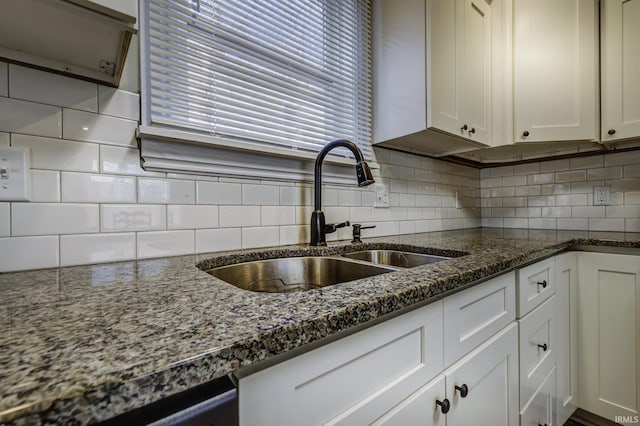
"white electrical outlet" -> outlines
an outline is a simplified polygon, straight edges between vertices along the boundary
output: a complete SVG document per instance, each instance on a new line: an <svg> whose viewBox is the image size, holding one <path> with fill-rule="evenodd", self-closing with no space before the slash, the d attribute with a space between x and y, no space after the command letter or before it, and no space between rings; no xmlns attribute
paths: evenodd
<svg viewBox="0 0 640 426"><path fill-rule="evenodd" d="M0 147L0 201L29 201L31 196L30 185L30 153L29 148L17 147Z"/></svg>
<svg viewBox="0 0 640 426"><path fill-rule="evenodd" d="M461 207L461 203L459 193L457 190L455 193L455 207L456 209L460 209Z"/></svg>
<svg viewBox="0 0 640 426"><path fill-rule="evenodd" d="M608 184L604 186L594 186L593 191L593 205L611 205L611 188Z"/></svg>
<svg viewBox="0 0 640 426"><path fill-rule="evenodd" d="M375 184L374 190L375 192L374 207L379 208L389 208L389 196L388 189L385 185L381 184Z"/></svg>

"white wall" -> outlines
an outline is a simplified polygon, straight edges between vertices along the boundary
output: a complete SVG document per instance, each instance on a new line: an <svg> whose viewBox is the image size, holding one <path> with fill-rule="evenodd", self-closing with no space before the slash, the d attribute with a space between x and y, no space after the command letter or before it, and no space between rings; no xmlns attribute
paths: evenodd
<svg viewBox="0 0 640 426"><path fill-rule="evenodd" d="M32 202L0 203L0 271L31 269L308 242L308 228L313 196L310 184L145 172L141 169L135 133L140 111L138 94L0 62L0 145L30 146L32 162ZM351 186L324 186L323 201L328 222L347 221L378 225L376 229L363 231L363 237L480 226L480 174L477 169L386 150L375 150L381 168L376 173L378 182L384 182L390 189L391 209L373 208L373 189ZM329 238L350 238L350 229L344 229ZM455 192L460 194L463 208L455 209ZM135 79L127 78L126 88L137 90Z"/></svg>

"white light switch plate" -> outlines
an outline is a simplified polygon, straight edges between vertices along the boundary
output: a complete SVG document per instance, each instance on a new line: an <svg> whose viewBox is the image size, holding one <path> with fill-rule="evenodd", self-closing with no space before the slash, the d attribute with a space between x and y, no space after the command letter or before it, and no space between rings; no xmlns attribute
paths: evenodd
<svg viewBox="0 0 640 426"><path fill-rule="evenodd" d="M30 177L30 153L29 148L17 147L0 147L0 201L29 201L31 196Z"/></svg>
<svg viewBox="0 0 640 426"><path fill-rule="evenodd" d="M379 208L389 208L389 194L387 186L383 184L375 184L374 190L375 192L374 207Z"/></svg>

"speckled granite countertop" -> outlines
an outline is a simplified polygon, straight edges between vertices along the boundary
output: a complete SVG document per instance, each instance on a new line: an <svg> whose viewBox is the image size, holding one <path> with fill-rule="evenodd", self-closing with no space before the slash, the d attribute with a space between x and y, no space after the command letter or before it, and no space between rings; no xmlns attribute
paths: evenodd
<svg viewBox="0 0 640 426"><path fill-rule="evenodd" d="M640 234L475 229L368 239L366 243L382 247L388 243L469 252L468 256L306 292L283 294L253 293L238 289L207 274L194 265L200 261L212 266L233 261L288 255L335 254L354 246L340 242L323 249L298 246L76 267L0 274L0 424L89 424L109 418L227 374L239 368L272 357L409 306L435 300L472 282L555 253L573 244L587 244L640 247Z"/></svg>

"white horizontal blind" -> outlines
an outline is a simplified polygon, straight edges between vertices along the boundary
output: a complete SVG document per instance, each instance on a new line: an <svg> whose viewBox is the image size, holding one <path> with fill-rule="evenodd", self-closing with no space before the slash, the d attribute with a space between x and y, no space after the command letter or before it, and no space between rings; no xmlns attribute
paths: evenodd
<svg viewBox="0 0 640 426"><path fill-rule="evenodd" d="M371 0L298 0L276 1L244 0L148 0L146 8L147 42L148 93L143 93L143 101L147 102L148 124L199 133L252 146L281 150L287 155L317 153L328 141L338 138L350 139L360 147L367 158L371 158ZM345 150L341 155L352 155Z"/></svg>

